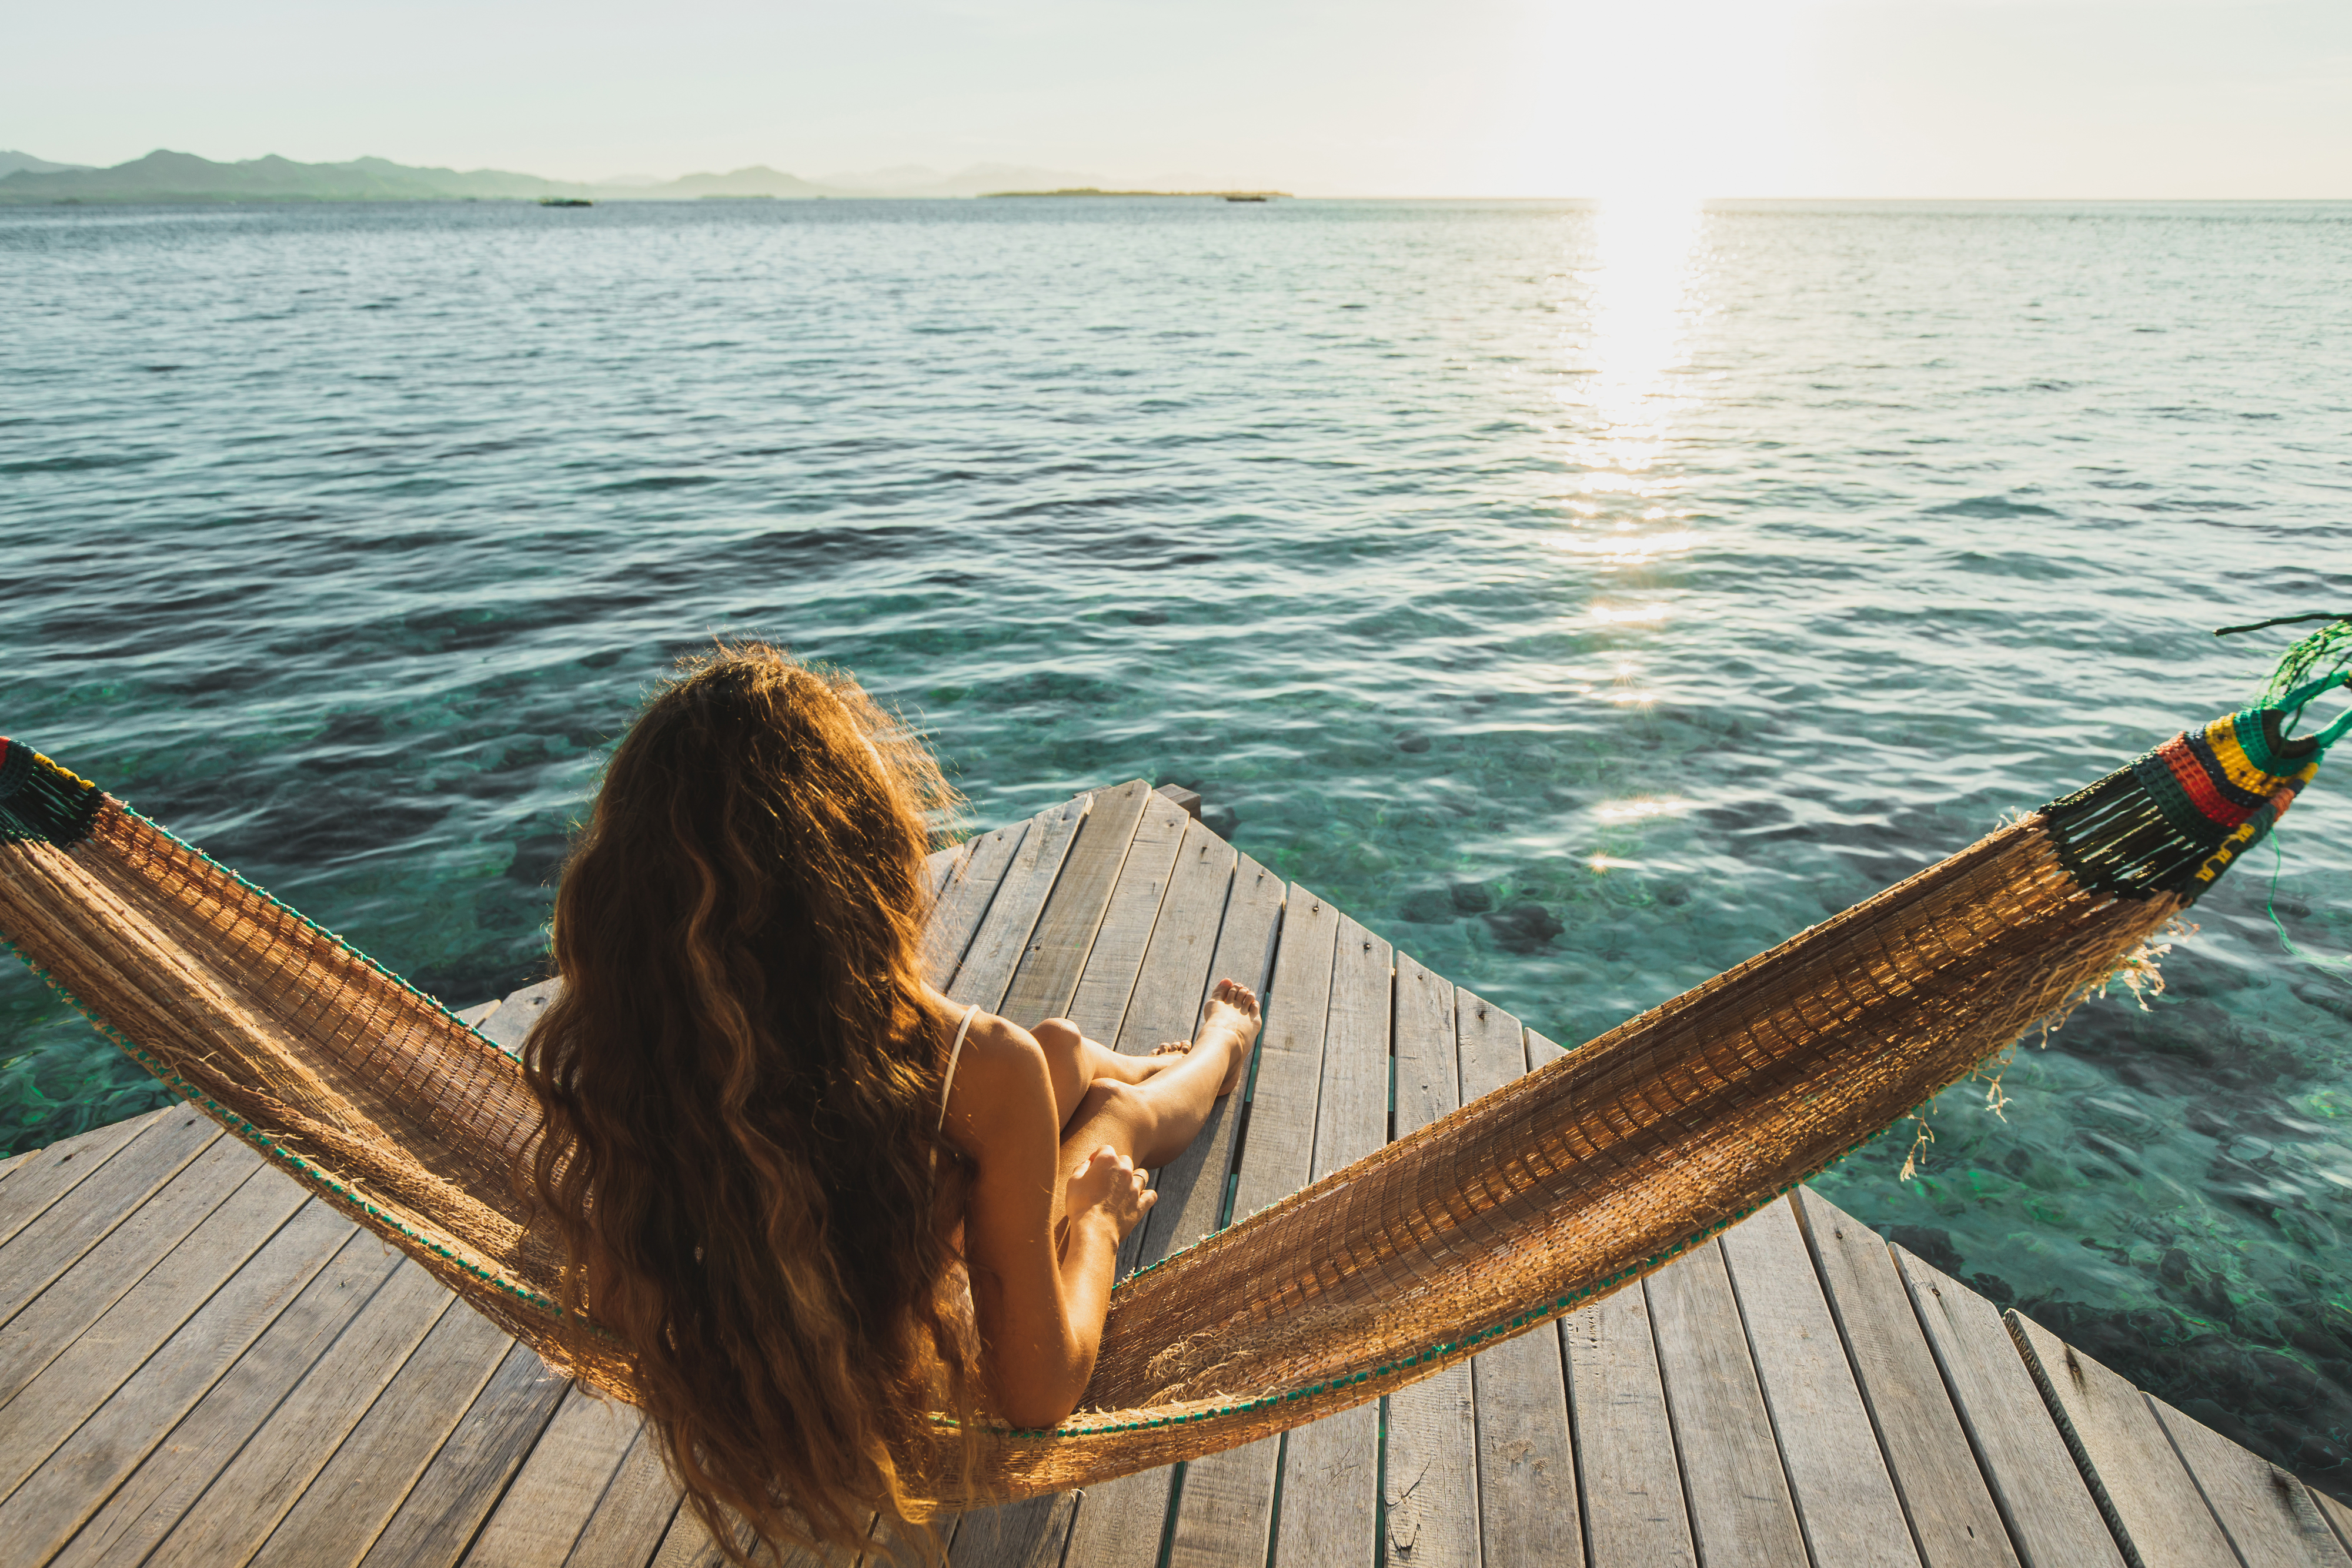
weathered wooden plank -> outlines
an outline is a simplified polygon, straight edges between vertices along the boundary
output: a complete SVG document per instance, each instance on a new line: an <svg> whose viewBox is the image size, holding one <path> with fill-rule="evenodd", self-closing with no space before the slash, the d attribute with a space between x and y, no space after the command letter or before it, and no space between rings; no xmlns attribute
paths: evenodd
<svg viewBox="0 0 2352 1568"><path fill-rule="evenodd" d="M409 1491L364 1560L365 1568L447 1568L457 1561L552 1417L571 1384L520 1343L508 1350L499 1367Z"/></svg>
<svg viewBox="0 0 2352 1568"><path fill-rule="evenodd" d="M1472 1365L1465 1361L1390 1396L1382 1480L1385 1507L1383 1562L1397 1564L1449 1563L1475 1568L1482 1559L1475 1393ZM1545 1333L1542 1336L1557 1354L1557 1335Z"/></svg>
<svg viewBox="0 0 2352 1568"><path fill-rule="evenodd" d="M533 983L507 995L477 1028L478 1032L510 1054L519 1053L530 1030L562 990L562 979L552 977Z"/></svg>
<svg viewBox="0 0 2352 1568"><path fill-rule="evenodd" d="M0 1254L0 1325L9 1322L223 1134L218 1127L198 1113L183 1107L154 1122L22 1228Z"/></svg>
<svg viewBox="0 0 2352 1568"><path fill-rule="evenodd" d="M1391 1027L1393 1016L1392 947L1343 915L1336 942L1319 1108L1316 1118L1312 1177L1318 1178L1375 1151L1387 1138ZM1375 1553L1379 1482L1380 1407L1369 1403L1292 1430L1285 1448L1276 1560L1286 1568L1361 1568Z"/></svg>
<svg viewBox="0 0 2352 1568"><path fill-rule="evenodd" d="M1310 1179L1318 1179L1377 1150L1388 1140L1391 1030L1394 1013L1392 946L1343 915L1336 940L1319 1104L1315 1122L1314 1157Z"/></svg>
<svg viewBox="0 0 2352 1568"><path fill-rule="evenodd" d="M1026 821L978 836L957 847L950 879L939 893L926 927L924 955L927 977L932 985L945 990L952 979L1033 824Z"/></svg>
<svg viewBox="0 0 2352 1568"><path fill-rule="evenodd" d="M1133 1013L1167 1018L1180 1009L1188 976L1160 963L1148 984L1142 973L1169 927L1169 897L1191 818L1165 796L1145 795L1131 844L1070 1009L1070 1020L1090 1039L1106 1039L1119 1049L1149 1051L1162 1039L1184 1039L1185 1029L1140 1045L1140 1033L1126 1027ZM1078 1508L1042 1498L966 1515L955 1532L955 1562L998 1565L1059 1563L1065 1554L1099 1568L1149 1568L1158 1557L1173 1469L1164 1467L1091 1487ZM1130 1266L1143 1228L1139 1225L1119 1248L1119 1270ZM1222 888L1202 946L1216 941L1216 916L1224 904ZM1200 1016L1200 980L1190 977L1192 1016Z"/></svg>
<svg viewBox="0 0 2352 1568"><path fill-rule="evenodd" d="M1101 1522L1140 1527L1146 1522L1133 1506L1139 1498L1114 1484L1032 1498L1011 1505L968 1513L958 1522L949 1560L957 1568L1058 1568L1064 1562L1105 1564L1132 1556L1124 1528L1097 1529L1097 1547L1081 1547L1072 1531L1089 1506L1121 1517ZM1156 1555L1162 1527L1166 1494L1164 1479L1157 1493L1160 1508L1147 1519L1150 1545L1143 1560L1148 1565ZM908 1562L919 1561L920 1553L908 1545L898 1554ZM1147 1491L1139 1500L1148 1504L1152 1495ZM1164 1478L1165 1469L1150 1475Z"/></svg>
<svg viewBox="0 0 2352 1568"><path fill-rule="evenodd" d="M1172 803L1152 792L1143 799L1139 820L1070 998L1061 1011L1088 1037L1119 1048L1123 1024L1141 977L1146 952L1154 936L1189 819ZM1075 873L1087 847L1082 843L1069 868ZM1213 942L1213 927L1205 940Z"/></svg>
<svg viewBox="0 0 2352 1568"><path fill-rule="evenodd" d="M941 988L953 1000L1001 1012L1005 995L1071 846L1097 799L1089 794L1064 803L1029 821L951 981Z"/></svg>
<svg viewBox="0 0 2352 1568"><path fill-rule="evenodd" d="M676 1512L650 1568L728 1568L728 1560L690 1507L682 1507ZM802 1547L788 1547L772 1556L763 1556L758 1560L775 1568L838 1568L839 1557L828 1558ZM738 1545L748 1550L751 1543L751 1532L738 1524ZM896 1560L911 1565L922 1560L910 1547ZM871 1563L879 1560L870 1553L859 1562Z"/></svg>
<svg viewBox="0 0 2352 1568"><path fill-rule="evenodd" d="M953 844L932 852L926 858L929 889L934 899L943 891L965 852L965 845Z"/></svg>
<svg viewBox="0 0 2352 1568"><path fill-rule="evenodd" d="M1293 886L1284 901L1273 977L1264 995L1265 1019L1256 1060L1247 1083L1248 1129L1240 1149L1232 1214L1242 1218L1307 1185L1311 1170L1315 1124L1340 916L1336 909L1303 888ZM1266 1561L1275 1493L1286 1440L1276 1436L1188 1463L1173 1532L1170 1568L1216 1568Z"/></svg>
<svg viewBox="0 0 2352 1568"><path fill-rule="evenodd" d="M1559 1331L1549 1324L1505 1342L1472 1359L1480 1540L1485 1562L1495 1565L1580 1563L1583 1551ZM1472 1102L1519 1076L1526 1068L1525 1031L1517 1019L1465 989L1457 988L1455 1009L1463 1099Z"/></svg>
<svg viewBox="0 0 2352 1568"><path fill-rule="evenodd" d="M1255 1070L1244 1089L1250 1107L1249 1134L1241 1151L1233 1213L1237 1219L1267 1207L1307 1185L1315 1170L1313 1155L1342 915L1309 891L1293 883L1286 898L1272 983L1265 1001L1265 1018Z"/></svg>
<svg viewBox="0 0 2352 1568"><path fill-rule="evenodd" d="M1152 791L1139 779L1097 794L1041 911L998 1011L1002 1016L1024 1026L1067 1011Z"/></svg>
<svg viewBox="0 0 2352 1568"><path fill-rule="evenodd" d="M869 1545L857 1560L860 1568L938 1568L950 1562L961 1568L961 1560L952 1556L951 1545L961 1522L953 1513L944 1513L931 1520L929 1540L917 1539L912 1530L877 1517L869 1530ZM792 1559L785 1568L801 1568L814 1559Z"/></svg>
<svg viewBox="0 0 2352 1568"><path fill-rule="evenodd" d="M14 1490L137 1371L306 1201L301 1190L276 1173L247 1171L247 1178L222 1203L205 1194L206 1218L85 1331L76 1312L70 1340L44 1357L33 1346L24 1361L42 1364L0 1412L0 1495ZM37 1328L39 1302L17 1322ZM51 1294L75 1282L70 1275Z"/></svg>
<svg viewBox="0 0 2352 1568"><path fill-rule="evenodd" d="M2246 1568L2352 1568L2352 1554L2339 1542L2305 1487L2294 1477L2152 1396L2144 1396Z"/></svg>
<svg viewBox="0 0 2352 1568"><path fill-rule="evenodd" d="M1809 1559L1720 1248L1712 1240L1690 1250L1645 1281L1658 1358L1696 1546L1705 1560L1804 1567Z"/></svg>
<svg viewBox="0 0 2352 1568"><path fill-rule="evenodd" d="M1281 880L1197 824L1189 830L1180 866L1121 1039L1121 1049L1150 1049L1160 1040L1193 1038L1210 986L1226 977L1265 995L1285 889ZM1157 1176L1158 1201L1136 1232L1129 1256L1135 1261L1155 1261L1217 1229L1224 1218L1234 1154L1241 1134L1248 1076L1245 1069L1243 1092L1221 1100L1196 1140Z"/></svg>
<svg viewBox="0 0 2352 1568"><path fill-rule="evenodd" d="M1390 1135L1400 1139L1462 1108L1461 1050L1454 1042L1454 983L1406 951L1395 956L1395 1014L1390 1032Z"/></svg>
<svg viewBox="0 0 2352 1568"><path fill-rule="evenodd" d="M1643 1282L1637 1281L1564 1317L1560 1323L1570 1370L1580 1500L1593 1568L1692 1568L1696 1560Z"/></svg>
<svg viewBox="0 0 2352 1568"><path fill-rule="evenodd" d="M586 1522L565 1564L565 1568L646 1568L658 1550L681 1503L680 1493L667 1472L654 1432L641 1425L638 1434Z"/></svg>
<svg viewBox="0 0 2352 1568"><path fill-rule="evenodd" d="M515 1342L479 1314L459 1306L444 1313L251 1560L252 1568L310 1568L314 1565L361 1560Z"/></svg>
<svg viewBox="0 0 2352 1568"><path fill-rule="evenodd" d="M633 1408L598 1397L575 1383L463 1560L468 1568L545 1568L563 1562L635 1439L642 1421Z"/></svg>
<svg viewBox="0 0 2352 1568"><path fill-rule="evenodd" d="M2012 1338L2126 1557L2139 1568L2234 1568L2237 1559L2198 1488L2135 1385L2019 1313L2004 1313Z"/></svg>
<svg viewBox="0 0 2352 1568"><path fill-rule="evenodd" d="M1467 1104L1522 1076L1528 1068L1526 1031L1519 1019L1463 988L1457 988L1455 1021L1463 1101Z"/></svg>
<svg viewBox="0 0 2352 1568"><path fill-rule="evenodd" d="M691 1508L682 1506L674 1518L653 1561L652 1568L725 1568L727 1559ZM749 1531L740 1532L738 1545L749 1546Z"/></svg>
<svg viewBox="0 0 2352 1568"><path fill-rule="evenodd" d="M1219 956L1234 951L1224 940L1223 928L1239 855L1231 845L1178 811L1176 823L1181 831L1169 875L1168 889L1146 945L1133 996L1122 1017L1113 1047L1126 1054L1148 1054L1163 1042L1192 1039ZM1264 955L1251 955L1236 979L1254 987L1262 975ZM1274 891L1271 905L1278 908L1281 884L1268 873L1258 873Z"/></svg>
<svg viewBox="0 0 2352 1568"><path fill-rule="evenodd" d="M1275 1486L1284 1442L1279 1435L1187 1462L1182 1489L1175 1499L1170 1560L1171 1568L1222 1568L1234 1563L1258 1564L1266 1563Z"/></svg>
<svg viewBox="0 0 2352 1568"><path fill-rule="evenodd" d="M404 1260L364 1308L163 1538L147 1562L151 1568L202 1568L224 1562L243 1562L268 1537L454 1300L448 1291L419 1266Z"/></svg>
<svg viewBox="0 0 2352 1568"><path fill-rule="evenodd" d="M403 1260L372 1236L355 1232L248 1348L152 1450L59 1554L58 1564L140 1562L218 1476L249 1437L391 1277Z"/></svg>
<svg viewBox="0 0 2352 1568"><path fill-rule="evenodd" d="M1890 1249L1944 1380L2019 1557L2027 1568L2111 1568L2124 1561L1993 1305L1899 1247Z"/></svg>
<svg viewBox="0 0 2352 1568"><path fill-rule="evenodd" d="M478 1030L488 1017L497 1010L503 1001L502 997L458 1009L452 1009L453 1015L461 1022Z"/></svg>
<svg viewBox="0 0 2352 1568"><path fill-rule="evenodd" d="M1461 1095L1459 1054L1456 1040L1455 990L1452 983L1405 953L1394 955L1392 1050L1392 1090L1391 1136L1402 1137L1459 1108Z"/></svg>
<svg viewBox="0 0 2352 1568"><path fill-rule="evenodd" d="M1475 1395L1471 1364L1463 1361L1389 1396L1383 1477L1384 1530L1382 1562L1398 1565L1444 1564L1455 1568L1476 1568L1481 1560ZM1454 986L1408 955L1395 955L1392 1136L1406 1136L1458 1108L1462 1098ZM1427 1266L1443 1270L1450 1262L1441 1256Z"/></svg>
<svg viewBox="0 0 2352 1568"><path fill-rule="evenodd" d="M105 1317L257 1172L259 1156L235 1140L216 1139L98 1242L77 1263L0 1329L0 1406L14 1399L89 1327ZM168 1320L137 1324L167 1335L204 1298L187 1271L187 1258L173 1274L181 1293L160 1298L152 1289L139 1292L149 1312L174 1314ZM275 1228L275 1220L255 1237L224 1236L218 1225L207 1228L212 1245L257 1246ZM232 1268L240 1253L204 1260L198 1271L214 1284ZM292 1183L280 1179L278 1221L301 1202ZM0 1489L13 1484L20 1476L0 1465ZM110 1389L97 1394L84 1411L94 1406Z"/></svg>
<svg viewBox="0 0 2352 1568"><path fill-rule="evenodd" d="M133 1140L165 1118L185 1113L185 1106L171 1105L138 1117L98 1128L18 1156L5 1183L0 1185L0 1249L5 1249L16 1234Z"/></svg>
<svg viewBox="0 0 2352 1568"><path fill-rule="evenodd" d="M184 1324L0 1503L0 1541L23 1542L29 1561L43 1561L64 1545L227 1369L351 1238L354 1227L323 1204L310 1201L190 1317ZM25 1435L13 1420L0 1416L0 1448L12 1454Z"/></svg>
<svg viewBox="0 0 2352 1568"><path fill-rule="evenodd" d="M1920 1561L1825 1296L1790 1203L1775 1201L1723 1234L1720 1243L1812 1568L1916 1568Z"/></svg>
<svg viewBox="0 0 2352 1568"><path fill-rule="evenodd" d="M2340 1543L2348 1552L2352 1552L2352 1508L2331 1495L2311 1487L2305 1487L2309 1497L2334 1530Z"/></svg>
<svg viewBox="0 0 2352 1568"><path fill-rule="evenodd" d="M1805 1187L1795 1194L1796 1209L1877 1437L1924 1561L1931 1568L2011 1568L2018 1559L1887 1247L1880 1237Z"/></svg>

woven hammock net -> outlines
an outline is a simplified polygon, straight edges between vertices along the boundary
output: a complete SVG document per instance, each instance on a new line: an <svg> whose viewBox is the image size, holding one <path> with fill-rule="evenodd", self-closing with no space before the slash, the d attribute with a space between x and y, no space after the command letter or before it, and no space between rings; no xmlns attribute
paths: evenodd
<svg viewBox="0 0 2352 1568"><path fill-rule="evenodd" d="M2285 738L2293 698L2190 731L2105 778L1126 1281L1115 1292L1085 1411L1049 1433L989 1433L980 1488L1003 1498L1067 1489L1233 1447L1380 1396L1651 1271L1874 1136L2117 968L2268 829L2317 768L2325 737ZM340 1210L398 1245L471 1304L566 1372L626 1399L624 1358L556 1329L557 1253L528 1227L516 1180L538 1118L515 1061L421 993L187 845L23 745L0 742L0 934L125 1051Z"/></svg>

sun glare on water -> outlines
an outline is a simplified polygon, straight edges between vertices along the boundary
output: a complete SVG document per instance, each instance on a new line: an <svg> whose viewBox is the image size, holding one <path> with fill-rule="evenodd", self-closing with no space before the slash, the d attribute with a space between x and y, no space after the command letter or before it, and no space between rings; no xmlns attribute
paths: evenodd
<svg viewBox="0 0 2352 1568"><path fill-rule="evenodd" d="M1562 343L1562 377L1557 391L1570 456L1579 469L1570 507L1580 526L1554 542L1597 566L1634 569L1686 550L1696 542L1675 502L1680 484L1664 459L1670 447L1693 314L1695 258L1704 221L1700 202L1668 179L1666 169L1636 166L1629 170L1630 186L1603 195L1584 219L1569 275L1570 321ZM1599 619L1633 619L1622 605Z"/></svg>
<svg viewBox="0 0 2352 1568"><path fill-rule="evenodd" d="M1581 341L1570 345L1570 376L1559 395L1576 417L1580 458L1588 469L1586 491L1650 498L1662 493L1644 480L1661 455L1667 433L1674 377L1686 336L1692 255L1702 215L1696 202L1681 198L1627 197L1603 200L1592 215L1591 265L1585 277L1589 314Z"/></svg>
<svg viewBox="0 0 2352 1568"><path fill-rule="evenodd" d="M1669 438L1692 329L1703 308L1704 199L1769 186L1789 156L1790 103L1798 78L1793 48L1809 0L1689 0L1671 7L1567 2L1551 12L1541 50L1574 78L1572 104L1550 128L1557 139L1555 188L1595 202L1570 267L1585 319L1566 347L1567 384L1560 389L1589 495L1661 498L1672 492L1656 471Z"/></svg>
<svg viewBox="0 0 2352 1568"><path fill-rule="evenodd" d="M1581 468L1569 508L1578 523L1551 538L1555 548L1590 571L1638 574L1695 549L1701 542L1675 501L1679 481L1662 459L1667 450L1690 306L1692 257L1702 217L1697 202L1676 197L1624 197L1602 202L1591 216L1591 265L1584 277L1589 308L1583 333L1568 343L1569 371L1560 391L1573 457ZM1630 630L1661 628L1672 613L1667 602L1596 602L1587 613L1602 628ZM1590 695L1620 706L1647 706L1656 699L1631 664L1620 669L1612 690Z"/></svg>
<svg viewBox="0 0 2352 1568"><path fill-rule="evenodd" d="M1637 470L1654 460L1663 413L1654 404L1667 389L1661 383L1682 347L1692 250L1701 215L1696 202L1683 197L1605 198L1594 215L1596 260L1588 352L1593 368L1589 406L1601 423L1601 435L1620 466Z"/></svg>
<svg viewBox="0 0 2352 1568"><path fill-rule="evenodd" d="M1659 701L1663 672L1639 666L1677 642L1657 636L1696 608L1679 603L1676 564L1706 546L1678 455L1708 384L1693 367L1716 266L1705 199L1762 189L1780 177L1799 78L1793 51L1809 0L1692 0L1666 8L1565 0L1549 12L1541 54L1575 85L1548 128L1556 168L1538 179L1591 204L1561 224L1555 423L1563 525L1546 538L1559 566L1597 591L1574 623L1612 635L1603 645L1631 659L1608 677L1569 686L1591 701L1643 708ZM1623 825L1660 812L1640 803L1613 808L1602 820Z"/></svg>

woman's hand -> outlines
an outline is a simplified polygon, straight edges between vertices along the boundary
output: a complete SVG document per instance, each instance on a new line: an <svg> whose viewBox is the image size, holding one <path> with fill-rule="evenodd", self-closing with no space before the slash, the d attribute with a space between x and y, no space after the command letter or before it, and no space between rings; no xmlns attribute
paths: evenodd
<svg viewBox="0 0 2352 1568"><path fill-rule="evenodd" d="M1093 1372L1122 1240L1156 1200L1140 1171L1108 1142L1066 1166L1088 1142L1062 1146L1056 1092L1047 1052L1034 1036L998 1019L976 1019L947 1101L946 1132L974 1163L965 1213L965 1245L986 1372L997 1412L1018 1428L1051 1428L1075 1409Z"/></svg>
<svg viewBox="0 0 2352 1568"><path fill-rule="evenodd" d="M1148 1173L1108 1144L1094 1151L1073 1172L1066 1187L1067 1217L1074 1224L1095 1213L1113 1226L1116 1238L1124 1238L1156 1202L1157 1193L1148 1187Z"/></svg>

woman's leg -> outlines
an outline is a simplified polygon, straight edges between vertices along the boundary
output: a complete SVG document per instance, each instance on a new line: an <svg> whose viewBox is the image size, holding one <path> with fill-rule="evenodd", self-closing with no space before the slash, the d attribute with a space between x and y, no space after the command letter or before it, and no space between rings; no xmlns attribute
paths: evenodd
<svg viewBox="0 0 2352 1568"><path fill-rule="evenodd" d="M1151 1058L1125 1058L1084 1035L1077 1026L1068 1019L1056 1018L1040 1022L1030 1031L1045 1052L1055 1093L1058 1121L1066 1133L1088 1088L1096 1082L1108 1080L1133 1082L1150 1075L1130 1065L1155 1061Z"/></svg>
<svg viewBox="0 0 2352 1568"><path fill-rule="evenodd" d="M1062 1133L1060 1169L1063 1179L1092 1153L1107 1145L1145 1167L1156 1168L1173 1161L1197 1136L1217 1098L1231 1092L1246 1065L1260 1024L1257 999L1248 989L1227 979L1217 984L1204 1015L1198 1042L1183 1054L1154 1058L1159 1069L1139 1082L1099 1078L1087 1087Z"/></svg>

